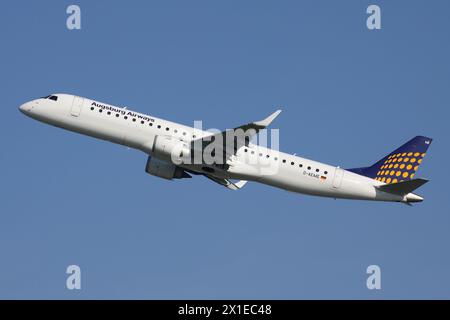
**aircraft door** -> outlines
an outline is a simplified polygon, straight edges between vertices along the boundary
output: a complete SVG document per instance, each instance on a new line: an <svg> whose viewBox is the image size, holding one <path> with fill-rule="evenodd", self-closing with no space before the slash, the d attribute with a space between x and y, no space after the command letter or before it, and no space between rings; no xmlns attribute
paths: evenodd
<svg viewBox="0 0 450 320"><path fill-rule="evenodd" d="M70 112L72 116L77 117L80 115L82 106L83 106L84 98L78 97L79 96L74 96L73 102L72 105Z"/></svg>
<svg viewBox="0 0 450 320"><path fill-rule="evenodd" d="M337 189L341 186L342 180L344 174L344 170L338 167L337 167L335 171L333 182L333 188Z"/></svg>

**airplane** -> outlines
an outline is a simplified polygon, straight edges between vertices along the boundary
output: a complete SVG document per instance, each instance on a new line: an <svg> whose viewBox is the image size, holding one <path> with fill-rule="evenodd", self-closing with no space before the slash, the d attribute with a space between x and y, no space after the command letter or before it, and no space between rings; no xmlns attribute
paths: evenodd
<svg viewBox="0 0 450 320"><path fill-rule="evenodd" d="M58 127L139 150L145 153L148 157L145 170L148 174L169 180L176 179L190 178L194 175L201 175L229 189L239 190L249 181L257 182L297 193L339 199L370 200L403 203L409 205L415 202L421 202L424 198L412 192L429 180L414 177L433 139L423 136L417 136L368 167L344 169L340 167L322 163L261 146L250 141L261 131L268 127L282 110L278 110L263 120L248 123L233 129L220 132L209 132L133 111L127 108L112 105L74 95L57 93L24 103L18 108L22 113L36 120ZM207 161L200 156L200 161L189 161L205 150L216 140L216 146L211 153L213 160L219 159L224 161ZM244 131L244 135L232 135L239 131Z"/></svg>

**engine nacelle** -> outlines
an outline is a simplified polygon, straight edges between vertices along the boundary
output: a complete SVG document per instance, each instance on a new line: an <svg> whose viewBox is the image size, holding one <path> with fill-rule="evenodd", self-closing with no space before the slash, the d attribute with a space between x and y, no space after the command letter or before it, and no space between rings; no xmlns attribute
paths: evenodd
<svg viewBox="0 0 450 320"><path fill-rule="evenodd" d="M166 136L156 136L154 142L152 150L152 156L156 157L164 161L178 165L182 164L183 162L187 162L190 158L191 153L189 144L178 139Z"/></svg>
<svg viewBox="0 0 450 320"><path fill-rule="evenodd" d="M147 162L145 171L150 174L159 177L170 180L173 179L190 178L192 177L181 168L177 166L172 163L167 162L154 157L149 156Z"/></svg>

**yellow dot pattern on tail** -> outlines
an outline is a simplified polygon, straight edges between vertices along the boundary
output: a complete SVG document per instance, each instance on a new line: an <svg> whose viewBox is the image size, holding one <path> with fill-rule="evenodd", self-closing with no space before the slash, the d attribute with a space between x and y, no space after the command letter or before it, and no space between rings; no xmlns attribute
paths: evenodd
<svg viewBox="0 0 450 320"><path fill-rule="evenodd" d="M418 167L417 163L421 163L426 153L420 153L418 152L414 153L410 152L405 154L406 158L401 158L403 154L401 153L397 153L389 156L383 163L374 180L381 181L387 183L395 183L399 182L408 177L413 178L419 166ZM399 177L399 180L389 178L392 176ZM397 162L401 162L401 165L391 165ZM408 158L409 155L412 158ZM392 168L394 170L388 170Z"/></svg>
<svg viewBox="0 0 450 320"><path fill-rule="evenodd" d="M367 167L348 169L349 171L386 183L396 183L413 179L426 154L427 150L433 139L422 136L417 136L412 139L371 166Z"/></svg>

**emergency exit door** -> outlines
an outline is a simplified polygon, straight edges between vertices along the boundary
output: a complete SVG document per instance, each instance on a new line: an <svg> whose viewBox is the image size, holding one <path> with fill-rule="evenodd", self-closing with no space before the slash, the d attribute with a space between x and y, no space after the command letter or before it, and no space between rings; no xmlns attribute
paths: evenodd
<svg viewBox="0 0 450 320"><path fill-rule="evenodd" d="M80 115L84 100L85 99L77 96L75 96L73 100L72 106L70 112L72 116L77 117Z"/></svg>

